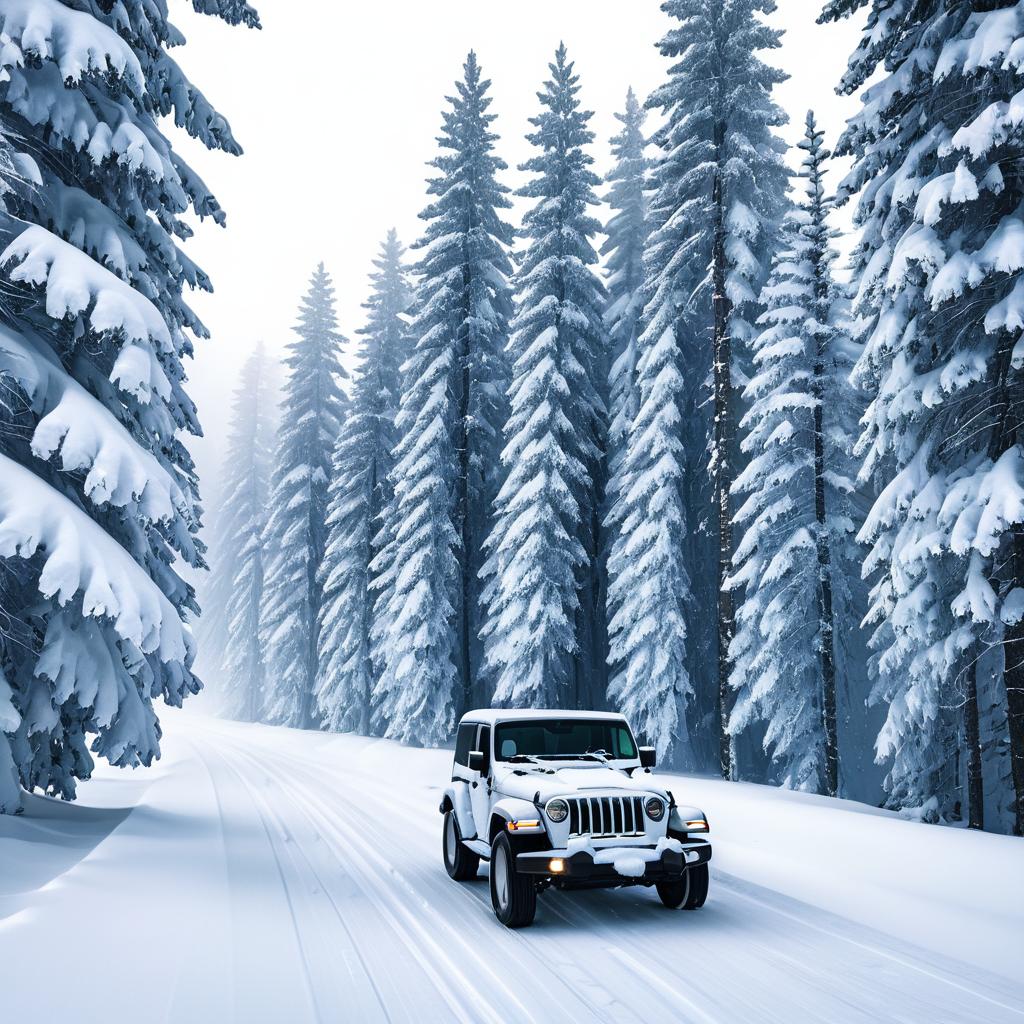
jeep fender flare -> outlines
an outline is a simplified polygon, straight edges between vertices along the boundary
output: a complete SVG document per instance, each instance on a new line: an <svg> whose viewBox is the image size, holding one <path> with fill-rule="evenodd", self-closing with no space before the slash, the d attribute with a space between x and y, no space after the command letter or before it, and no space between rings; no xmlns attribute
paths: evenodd
<svg viewBox="0 0 1024 1024"><path fill-rule="evenodd" d="M672 806L672 810L677 813L680 819L684 821L697 819L706 818L704 812L700 809L692 805L676 804Z"/></svg>
<svg viewBox="0 0 1024 1024"><path fill-rule="evenodd" d="M454 811L459 827L459 831L464 839L472 839L477 837L467 783L461 782L452 782L445 790L439 809L442 814L450 810Z"/></svg>
<svg viewBox="0 0 1024 1024"><path fill-rule="evenodd" d="M495 803L492 808L487 837L488 843L492 843L496 834L506 826L507 822L514 820L543 820L541 812L533 802L524 799L512 797L504 797Z"/></svg>

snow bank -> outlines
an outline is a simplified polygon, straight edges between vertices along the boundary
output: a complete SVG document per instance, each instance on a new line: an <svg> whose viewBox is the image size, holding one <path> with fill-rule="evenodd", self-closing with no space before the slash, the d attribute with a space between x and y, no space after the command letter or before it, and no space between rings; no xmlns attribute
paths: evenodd
<svg viewBox="0 0 1024 1024"><path fill-rule="evenodd" d="M901 819L897 814L861 804L755 785L692 777L665 775L665 781L678 801L696 804L708 814L714 851L714 868L935 951L1019 979L1021 972L1021 939L1024 934L1024 841L1018 838L924 824Z"/></svg>

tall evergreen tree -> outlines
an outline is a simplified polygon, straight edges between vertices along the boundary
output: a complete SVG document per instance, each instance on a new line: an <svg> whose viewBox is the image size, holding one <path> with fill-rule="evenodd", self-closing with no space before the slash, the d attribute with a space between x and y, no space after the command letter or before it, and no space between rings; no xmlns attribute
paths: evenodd
<svg viewBox="0 0 1024 1024"><path fill-rule="evenodd" d="M823 188L824 164L829 155L822 145L823 136L809 112L801 145L804 155L800 175L805 181L803 201L789 216L780 251L761 299L766 307L753 346L754 375L745 390L750 406L741 424L743 453L750 459L733 488L746 499L735 515L744 532L737 548L732 586L741 588L731 683L738 695L729 721L732 733L741 732L754 717L767 722L764 741L781 769L784 785L837 796L839 791L838 696L844 667L838 653L846 634L859 627L859 618L853 618L847 580L860 574L851 501L856 473L852 453L857 431L857 404L848 380L857 352L838 321L840 297L833 278L834 254L827 217L830 205Z"/></svg>
<svg viewBox="0 0 1024 1024"><path fill-rule="evenodd" d="M389 481L400 390L400 368L405 356L406 326L404 315L410 300L410 287L402 260L404 250L394 229L390 231L374 264L371 296L364 306L369 316L356 352L359 365L352 391L350 406L334 451L327 522L328 540L320 574L324 595L321 614L317 702L325 726L336 731L353 730L367 736L371 726L371 703L374 680L371 658L372 593L370 589L370 565L380 552L382 515L392 496Z"/></svg>
<svg viewBox="0 0 1024 1024"><path fill-rule="evenodd" d="M675 761L688 768L693 762L686 705L694 693L686 666L687 606L691 601L690 581L685 565L684 539L687 533L684 454L680 428L684 420L681 405L685 392L680 350L671 325L658 334L648 330L639 337L638 408L629 425L619 471L620 484L608 518L614 538L609 563L610 661L613 667L608 696L664 758L672 751Z"/></svg>
<svg viewBox="0 0 1024 1024"><path fill-rule="evenodd" d="M1011 827L1024 834L1024 436L1020 333L1024 318L1022 222L1021 133L1012 107L1021 78L1014 55L1022 46L1017 6L1000 3L947 4L936 0L832 0L822 17L836 19L868 5L867 26L841 86L853 93L874 77L838 148L856 159L844 192L858 193L857 306L869 320L867 343L856 372L871 396L860 446L863 479L875 482L879 494L862 533L872 547L865 566L874 580L870 613L878 655L876 695L888 705L888 717L878 742L878 757L892 760L888 783L890 801L934 818L956 814L961 782L950 769L957 731L973 737L968 759L977 799L982 770L1001 780L999 764L982 765L983 738L976 723L978 657L992 651L1001 663L1013 785ZM958 705L964 723L949 722L949 709Z"/></svg>
<svg viewBox="0 0 1024 1024"><path fill-rule="evenodd" d="M779 46L780 33L761 20L775 9L774 0L665 0L661 8L678 22L659 43L662 54L674 61L667 82L653 93L648 105L663 111L666 121L654 138L661 152L652 173L651 232L646 253L649 295L644 317L646 331L659 340L670 329L677 345L696 351L683 354L689 373L712 381L711 437L690 435L688 443L709 451L714 484L713 509L698 509L699 519L711 518L709 534L716 541L717 608L707 609L717 623L716 709L720 734L719 767L725 777L735 776L735 757L728 730L730 654L735 625L732 595L727 586L733 556L731 488L735 476L737 405L735 364L754 335L758 296L767 275L772 248L785 201L787 174L783 162L784 144L773 131L787 119L771 98L771 89L787 77L756 55Z"/></svg>
<svg viewBox="0 0 1024 1024"><path fill-rule="evenodd" d="M610 501L620 488L619 472L630 428L639 408L639 389L637 385L637 340L642 309L644 276L643 255L648 233L647 205L645 187L650 162L645 156L646 139L644 135L645 112L631 88L627 95L624 112L616 115L623 128L610 141L615 164L606 180L609 186L606 200L612 211L605 229L607 238L601 250L607 273L608 304L605 316L610 342L608 457L609 484L608 493Z"/></svg>
<svg viewBox="0 0 1024 1024"><path fill-rule="evenodd" d="M264 576L263 534L265 529L274 428L275 383L272 364L260 342L244 364L234 396L231 424L222 476L222 495L211 535L211 585L203 596L204 614L198 639L217 670L217 686L224 714L242 721L260 721L264 707L266 677L263 648L258 635Z"/></svg>
<svg viewBox="0 0 1024 1024"><path fill-rule="evenodd" d="M456 706L467 709L479 700L478 577L497 482L498 452L508 373L503 353L511 307L509 287L511 229L500 216L512 204L496 175L507 167L495 154L488 80L483 79L475 54L470 52L449 109L444 113L440 155L431 164L439 173L428 186L435 199L420 215L429 225L417 247L425 251L415 270L419 277L410 332L415 344L405 368L393 473L394 499L389 503L385 525L386 546L374 562L376 598L373 629L373 656L380 669L374 697L380 714L388 723L387 736L419 743L437 742L448 736Z"/></svg>
<svg viewBox="0 0 1024 1024"><path fill-rule="evenodd" d="M517 305L509 346L513 372L502 462L509 472L496 500L495 526L488 540L484 576L486 663L496 676L496 703L525 706L574 706L581 702L579 665L588 656L579 639L580 593L588 584L596 552L592 526L600 498L593 479L603 456L598 444L603 428L600 373L605 370L606 337L601 316L607 294L594 268L599 260L591 241L601 226L587 210L598 202L593 188L600 183L585 149L594 139L587 125L592 114L580 109L578 78L562 44L550 66L551 77L538 95L543 109L531 122L537 130L527 137L539 152L520 168L535 176L518 194L537 201L524 217L524 232L529 240L516 275Z"/></svg>
<svg viewBox="0 0 1024 1024"><path fill-rule="evenodd" d="M178 705L201 685L192 673L194 642L184 619L199 612L192 590L174 564L204 565L194 468L180 435L200 432L195 409L185 390L184 362L206 330L182 298L185 284L209 290L209 279L177 246L192 233L187 215L225 222L219 203L161 131L166 114L207 148L240 153L229 127L169 56L168 48L184 41L161 4L0 4L0 132L0 246L4 285L0 299L0 811L16 811L22 787L73 798L76 780L90 777L94 753L119 766L147 765L160 754L155 699ZM202 9L233 24L259 25L254 10L237 0L205 0Z"/></svg>
<svg viewBox="0 0 1024 1024"><path fill-rule="evenodd" d="M260 630L269 680L267 714L272 722L306 729L318 723L314 695L317 674L320 616L324 592L318 573L326 550L328 488L333 450L345 409L345 396L340 383L346 376L340 357L344 340L337 331L332 281L321 263L312 275L309 291L302 301L296 333L285 360L289 375L284 385L280 427L274 459L268 521L265 533L266 563Z"/></svg>
<svg viewBox="0 0 1024 1024"><path fill-rule="evenodd" d="M692 764L687 713L692 687L686 665L687 624L686 607L692 596L685 563L686 501L683 486L685 463L680 436L685 384L672 334L653 337L641 334L640 319L644 303L644 250L648 233L646 178L651 162L645 158L644 111L630 89L619 134L611 142L616 164L609 176L608 202L613 211L603 252L608 270L609 302L606 315L611 344L609 452L610 477L608 526L611 540L608 605L611 675L608 697L613 706L620 708L663 759Z"/></svg>

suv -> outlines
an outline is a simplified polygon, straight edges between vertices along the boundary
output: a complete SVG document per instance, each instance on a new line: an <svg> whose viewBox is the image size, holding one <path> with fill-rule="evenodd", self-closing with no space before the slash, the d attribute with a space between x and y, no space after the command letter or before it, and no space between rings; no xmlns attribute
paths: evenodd
<svg viewBox="0 0 1024 1024"><path fill-rule="evenodd" d="M512 929L530 924L535 918L537 895L547 889L611 888L632 885L654 886L666 907L693 910L703 906L708 892L711 846L702 836L710 830L701 810L677 804L671 792L657 784L651 772L656 760L654 748L638 746L622 715L592 712L482 710L465 714L458 728L452 777L439 808L444 817L443 854L447 874L457 882L475 878L480 859L489 860L491 901L498 920Z"/></svg>

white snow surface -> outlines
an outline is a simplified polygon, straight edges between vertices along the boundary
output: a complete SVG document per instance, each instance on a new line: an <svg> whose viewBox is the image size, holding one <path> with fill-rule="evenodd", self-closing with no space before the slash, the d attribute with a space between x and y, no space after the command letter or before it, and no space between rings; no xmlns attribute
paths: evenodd
<svg viewBox="0 0 1024 1024"><path fill-rule="evenodd" d="M5 1020L95 1022L130 1019L176 1022L346 1021L581 1022L1024 1021L1020 944L1024 921L1020 839L917 824L861 805L716 780L664 775L677 799L705 807L715 852L709 901L701 912L668 911L646 888L542 896L535 926L519 933L503 929L491 913L485 876L461 886L447 878L441 860L438 802L450 774L450 751L407 749L391 742L227 723L164 710L164 758L155 769L132 773L100 768L72 806L33 796L23 816L0 818L0 956ZM53 942L69 942L54 976Z"/></svg>

